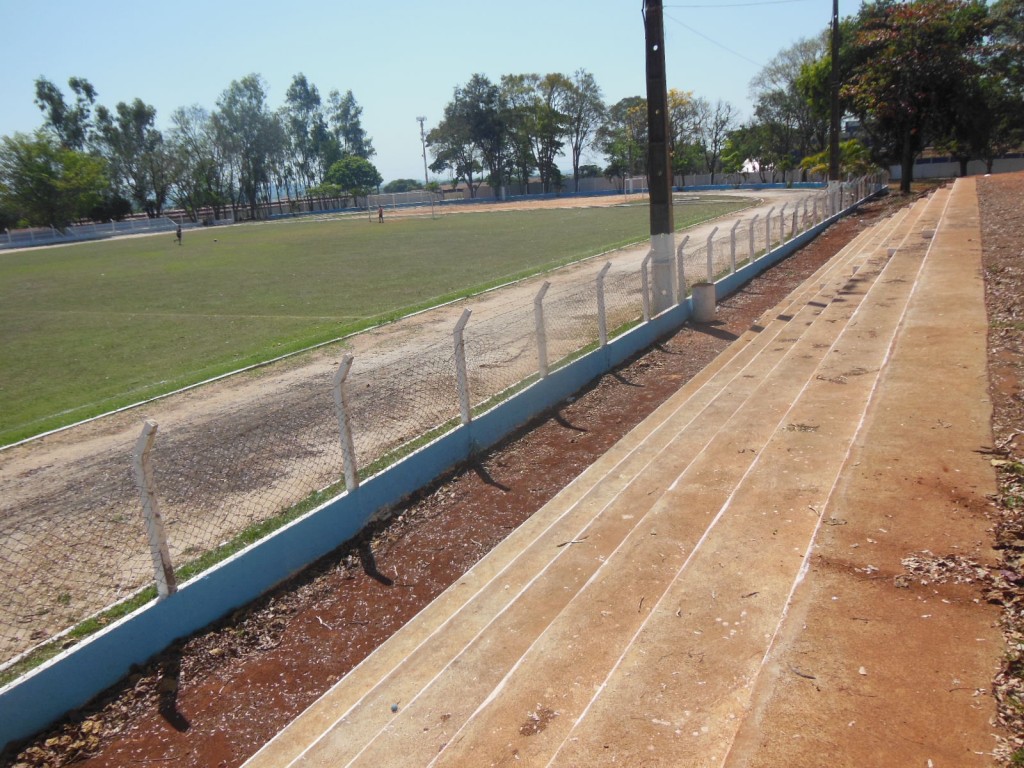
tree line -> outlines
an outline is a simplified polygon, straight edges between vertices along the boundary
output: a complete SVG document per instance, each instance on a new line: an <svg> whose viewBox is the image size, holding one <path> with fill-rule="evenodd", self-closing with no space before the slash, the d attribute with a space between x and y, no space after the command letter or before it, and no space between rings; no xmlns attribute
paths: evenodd
<svg viewBox="0 0 1024 768"><path fill-rule="evenodd" d="M129 103L119 102L112 110L97 102L97 90L84 78L70 77L68 95L44 77L35 82L35 102L43 114L43 125L32 134L17 133L0 139L0 226L47 225L61 227L78 220L119 220L134 212L159 217L170 203L180 208L196 222L205 211L214 217L255 218L273 196L291 198L318 190L336 195L364 194L382 181L369 159L375 152L361 121L362 109L351 92L330 91L326 101L302 73L294 76L279 110L270 109L265 81L256 73L232 82L220 95L212 112L198 105L175 109L166 132L156 127L156 109L138 98Z"/></svg>
<svg viewBox="0 0 1024 768"><path fill-rule="evenodd" d="M166 133L156 129L156 110L139 99L108 109L96 103L97 94L87 79L70 78L68 96L43 77L36 82L36 100L45 122L33 135L19 134L0 140L0 224L65 224L80 218L117 219L132 211L158 215L170 202L196 219L201 211L255 217L271 198L359 196L379 187L383 179L369 160L376 153L361 123L362 110L351 93L332 90L325 100L303 74L295 75L279 110L269 108L265 81L254 73L230 84L211 111L195 106L174 110ZM970 159L991 160L1024 144L1024 0L876 0L863 2L857 14L842 20L838 64L841 111L856 129L842 145L843 173L860 174L876 166L901 165L903 188L910 189L914 161L927 147L959 159L963 173ZM544 191L579 190L579 179L600 174L612 179L647 173L647 102L637 95L607 105L593 75L582 68L571 74L504 74L496 82L479 73L455 88L438 121L425 136L433 172L453 186L464 183L472 196L484 181L497 193L538 178ZM670 154L675 175L751 171L765 180L787 171L822 172L827 164L832 65L826 29L818 37L799 41L778 53L752 80L753 115L743 123L729 101L708 99L680 89L669 90ZM421 188L425 183L400 178L383 187L389 193ZM603 165L582 164L588 150L603 156ZM562 177L561 158L571 162L572 183Z"/></svg>

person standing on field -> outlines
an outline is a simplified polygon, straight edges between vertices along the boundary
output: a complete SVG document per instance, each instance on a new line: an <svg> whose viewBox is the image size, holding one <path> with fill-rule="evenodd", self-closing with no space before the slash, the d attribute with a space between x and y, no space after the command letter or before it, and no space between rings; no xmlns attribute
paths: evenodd
<svg viewBox="0 0 1024 768"><path fill-rule="evenodd" d="M176 228L176 235L177 243L180 247L182 244L182 228L180 222Z"/></svg>
<svg viewBox="0 0 1024 768"><path fill-rule="evenodd" d="M383 223L384 217L384 211L382 206L378 206L378 219L379 223Z"/></svg>

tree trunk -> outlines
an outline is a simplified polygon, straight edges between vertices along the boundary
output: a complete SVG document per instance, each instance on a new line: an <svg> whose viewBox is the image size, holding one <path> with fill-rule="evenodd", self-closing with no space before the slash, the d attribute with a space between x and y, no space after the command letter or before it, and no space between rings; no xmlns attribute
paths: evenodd
<svg viewBox="0 0 1024 768"><path fill-rule="evenodd" d="M901 156L901 174L900 191L908 194L911 190L911 185L913 178L914 155L912 145L912 138L910 129L907 129L904 134Z"/></svg>

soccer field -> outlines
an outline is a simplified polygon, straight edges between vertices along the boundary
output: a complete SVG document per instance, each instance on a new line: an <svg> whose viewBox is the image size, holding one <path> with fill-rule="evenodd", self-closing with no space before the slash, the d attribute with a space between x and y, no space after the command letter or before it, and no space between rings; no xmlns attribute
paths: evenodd
<svg viewBox="0 0 1024 768"><path fill-rule="evenodd" d="M11 442L355 331L404 314L648 238L648 205L480 212L429 218L388 218L383 226L365 219L300 220L186 231L180 248L171 234L0 254L0 445ZM675 222L680 229L749 205L749 199L720 199L676 205Z"/></svg>

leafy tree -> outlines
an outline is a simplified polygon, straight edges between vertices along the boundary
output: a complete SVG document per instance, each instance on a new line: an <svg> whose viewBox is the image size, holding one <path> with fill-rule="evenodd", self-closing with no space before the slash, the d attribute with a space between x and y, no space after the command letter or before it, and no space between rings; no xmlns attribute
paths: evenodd
<svg viewBox="0 0 1024 768"><path fill-rule="evenodd" d="M462 114L469 131L469 138L478 151L483 165L489 173L489 180L496 193L505 185L511 164L510 135L506 106L500 88L482 74L474 74L464 86L456 88L454 98L455 109Z"/></svg>
<svg viewBox="0 0 1024 768"><path fill-rule="evenodd" d="M219 97L217 103L218 110L212 117L217 142L231 162L235 184L235 209L243 205L247 206L251 217L257 219L261 202L269 200L269 188L275 165L280 159L285 145L285 133L278 117L268 109L265 84L258 74L250 74L232 83Z"/></svg>
<svg viewBox="0 0 1024 768"><path fill-rule="evenodd" d="M323 110L319 92L315 85L309 83L304 74L300 73L294 76L285 96L285 103L281 111L281 118L287 138L289 155L282 181L289 189L293 180L306 188L313 187L322 181L327 168L341 156L338 143L329 130Z"/></svg>
<svg viewBox="0 0 1024 768"><path fill-rule="evenodd" d="M325 176L325 185L331 185L344 191L354 198L367 195L380 185L383 180L378 171L369 160L355 155L349 155L334 163L328 170Z"/></svg>
<svg viewBox="0 0 1024 768"><path fill-rule="evenodd" d="M104 106L98 107L96 113L96 131L99 145L107 159L111 178L116 194L128 197L134 201L138 209L146 211L150 216L159 215L167 199L170 183L168 173L169 157L163 145L163 135L155 127L156 109L137 98L130 104L118 103L113 114Z"/></svg>
<svg viewBox="0 0 1024 768"><path fill-rule="evenodd" d="M986 29L986 7L983 0L912 0L903 4L892 0L879 0L863 5L855 21L855 31L844 53L850 57L850 75L842 89L854 112L879 143L885 155L898 160L901 167L901 191L908 192L912 183L914 159L928 143L949 134L956 105L964 103L965 86L978 81L980 67L978 54Z"/></svg>
<svg viewBox="0 0 1024 768"><path fill-rule="evenodd" d="M697 121L696 102L691 92L682 91L672 88L667 93L669 116L669 147L672 164L673 174L684 176L689 173L698 173L704 165L703 151L697 129Z"/></svg>
<svg viewBox="0 0 1024 768"><path fill-rule="evenodd" d="M827 107L828 93L824 93L826 109L817 109L815 104L807 99L802 88L804 72L820 60L826 49L824 36L800 40L774 57L751 82L751 91L755 99L755 120L763 126L764 153L771 157L770 163L774 168L822 150L827 145L829 113Z"/></svg>
<svg viewBox="0 0 1024 768"><path fill-rule="evenodd" d="M89 211L101 202L108 187L103 159L63 147L56 138L41 130L30 136L22 133L0 139L0 206L29 225L62 227L88 215Z"/></svg>
<svg viewBox="0 0 1024 768"><path fill-rule="evenodd" d="M385 193L401 193L423 189L425 184L414 179L397 179L387 183L382 190Z"/></svg>
<svg viewBox="0 0 1024 768"><path fill-rule="evenodd" d="M574 178L574 191L579 192L579 180L582 176L581 157L583 152L594 143L598 129L604 119L605 107L602 98L602 93L592 74L580 68L572 76L565 94L562 108L565 116L565 137L569 146Z"/></svg>
<svg viewBox="0 0 1024 768"><path fill-rule="evenodd" d="M169 136L169 152L174 170L171 196L176 204L186 209L192 221L198 221L201 209L211 207L215 217L220 217L231 200L231 166L222 146L217 140L217 129L209 112L198 105L176 109L171 118L172 126Z"/></svg>
<svg viewBox="0 0 1024 768"><path fill-rule="evenodd" d="M605 121L598 130L596 144L609 161L604 172L608 178L646 174L647 154L647 100L638 96L624 98L610 107L607 112Z"/></svg>
<svg viewBox="0 0 1024 768"><path fill-rule="evenodd" d="M718 99L713 106L706 98L694 99L696 132L704 155L706 172L711 173L711 182L714 183L715 174L720 169L720 158L729 134L737 127L737 115L731 103Z"/></svg>
<svg viewBox="0 0 1024 768"><path fill-rule="evenodd" d="M501 94L509 136L509 171L512 178L517 177L523 185L527 185L534 170L537 166L532 137L537 84L540 78L534 74L504 75L500 82Z"/></svg>
<svg viewBox="0 0 1024 768"><path fill-rule="evenodd" d="M568 130L564 106L571 83L565 76L555 73L540 77L537 73L502 77L498 102L508 139L509 166L518 167L524 183L528 181L531 169L537 168L544 192L550 191L558 173L556 159L564 145L563 138Z"/></svg>
<svg viewBox="0 0 1024 768"><path fill-rule="evenodd" d="M850 139L840 143L840 173L845 176L859 177L878 171L878 166L872 161L870 150L857 139ZM825 175L829 170L829 149L820 152L806 157L801 161L801 167L808 172Z"/></svg>
<svg viewBox="0 0 1024 768"><path fill-rule="evenodd" d="M472 140L469 123L466 115L454 100L445 106L443 120L427 134L426 141L434 160L429 167L435 173L450 173L453 181L453 190L458 181L465 181L470 191L470 196L475 197L477 184L474 180L482 170L479 151Z"/></svg>
<svg viewBox="0 0 1024 768"><path fill-rule="evenodd" d="M96 99L96 91L89 81L83 78L71 77L67 83L75 97L74 105L68 104L59 88L46 78L40 77L35 82L35 102L45 117L45 127L53 132L62 146L68 149L80 151L85 149L91 137L91 122L92 108Z"/></svg>
<svg viewBox="0 0 1024 768"><path fill-rule="evenodd" d="M341 154L349 154L368 159L376 154L371 141L361 124L362 107L359 106L350 89L343 94L336 90L332 90L329 95L330 108L328 114L329 123L340 148Z"/></svg>
<svg viewBox="0 0 1024 768"><path fill-rule="evenodd" d="M515 159L509 115L509 108L500 88L483 75L475 73L466 85L455 87L452 100L444 107L444 119L428 134L427 142L436 161L429 167L436 172L450 171L456 180L465 180L471 191L471 196L475 195L474 179L485 167L489 174L490 181L496 192L505 184Z"/></svg>

